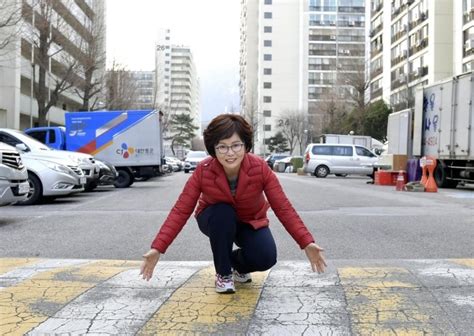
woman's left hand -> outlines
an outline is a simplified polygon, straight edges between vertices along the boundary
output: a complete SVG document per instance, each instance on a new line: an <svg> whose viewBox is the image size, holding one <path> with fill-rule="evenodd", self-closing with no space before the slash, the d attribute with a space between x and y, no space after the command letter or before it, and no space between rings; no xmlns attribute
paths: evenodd
<svg viewBox="0 0 474 336"><path fill-rule="evenodd" d="M327 265L323 256L322 255L322 251L323 253L324 249L314 243L309 243L304 249L308 259L310 262L313 272L323 273Z"/></svg>

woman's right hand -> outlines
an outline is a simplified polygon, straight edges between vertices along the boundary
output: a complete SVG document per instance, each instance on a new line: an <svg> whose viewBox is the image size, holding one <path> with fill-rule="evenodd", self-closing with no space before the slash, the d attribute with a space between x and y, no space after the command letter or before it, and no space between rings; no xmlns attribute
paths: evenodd
<svg viewBox="0 0 474 336"><path fill-rule="evenodd" d="M160 257L160 252L153 248L143 255L144 259L141 266L140 274L144 280L145 280L149 281L151 278L153 274L154 269Z"/></svg>

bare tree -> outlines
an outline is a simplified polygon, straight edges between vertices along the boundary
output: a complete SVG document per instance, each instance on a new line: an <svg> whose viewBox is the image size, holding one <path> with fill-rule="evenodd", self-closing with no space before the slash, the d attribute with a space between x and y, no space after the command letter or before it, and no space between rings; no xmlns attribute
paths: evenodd
<svg viewBox="0 0 474 336"><path fill-rule="evenodd" d="M74 86L80 80L75 72L80 57L82 52L69 41L73 39L73 34L68 36L66 27L66 23L61 13L66 13L70 11L63 3L52 0L39 0L32 6L23 1L23 8L24 18L31 23L30 28L30 33L34 57L34 65L38 65L39 71L38 84L34 86L34 92L37 100L38 108L38 122L40 126L46 125L48 112L52 107L57 105L62 94ZM66 44L69 50L65 50Z"/></svg>
<svg viewBox="0 0 474 336"><path fill-rule="evenodd" d="M21 30L22 14L22 10L21 5L17 1L7 0L0 0L0 50L4 49L10 43L19 35Z"/></svg>
<svg viewBox="0 0 474 336"><path fill-rule="evenodd" d="M252 127L252 133L253 131L252 138L256 141L259 127L263 127L263 116L259 118L257 98L257 94L255 90L253 90L250 99L247 99L243 108L241 112ZM252 147L252 153L255 149L255 146Z"/></svg>
<svg viewBox="0 0 474 336"><path fill-rule="evenodd" d="M81 46L85 56L78 66L78 74L84 79L83 83L80 87L81 91L77 88L73 91L81 98L82 102L81 110L84 111L94 110L98 108L99 102L102 99L101 94L104 89L105 75L102 71L105 67L106 56L104 47L105 41L105 29L104 22L97 20L95 16L90 25L86 27L87 37L82 39Z"/></svg>
<svg viewBox="0 0 474 336"><path fill-rule="evenodd" d="M278 120L277 128L281 130L283 135L287 140L291 155L298 144L301 154L303 144L305 140L305 135L304 131L307 124L307 120L306 113L301 110L286 110L283 114L285 117Z"/></svg>
<svg viewBox="0 0 474 336"><path fill-rule="evenodd" d="M106 104L108 110L125 110L130 109L135 105L137 98L137 85L136 81L133 77L132 73L114 61L111 69L108 70L106 76L106 87L107 95Z"/></svg>

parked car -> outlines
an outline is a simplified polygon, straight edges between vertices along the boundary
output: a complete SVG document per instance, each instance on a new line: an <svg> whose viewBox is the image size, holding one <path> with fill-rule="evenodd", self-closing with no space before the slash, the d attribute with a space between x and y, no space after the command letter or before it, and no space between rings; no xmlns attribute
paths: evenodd
<svg viewBox="0 0 474 336"><path fill-rule="evenodd" d="M108 162L96 159L95 161L98 166L100 167L99 176L99 180L98 184L101 185L113 185L118 177L118 173L114 166Z"/></svg>
<svg viewBox="0 0 474 336"><path fill-rule="evenodd" d="M76 163L66 158L60 158L42 157L41 153L23 152L21 157L28 171L28 181L30 189L27 198L23 201L16 204L27 205L36 204L47 198L52 199L60 196L64 196L83 191L86 179L82 171ZM18 144L19 147L24 146L23 144Z"/></svg>
<svg viewBox="0 0 474 336"><path fill-rule="evenodd" d="M74 161L82 170L86 178L85 190L91 191L96 187L98 183L100 167L96 165L94 157L88 154L83 153L59 150L52 149L46 145L21 131L10 129L0 128L0 141L16 147L19 143L24 145L24 152L41 153L41 158L63 159L64 158Z"/></svg>
<svg viewBox="0 0 474 336"><path fill-rule="evenodd" d="M189 173L189 171L194 171L196 168L198 163L208 157L208 154L204 151L189 151L186 156L186 158L184 162L184 173Z"/></svg>
<svg viewBox="0 0 474 336"><path fill-rule="evenodd" d="M368 149L362 146L357 145L327 144L309 144L305 151L305 160L303 168L304 172L313 174L317 177L323 178L330 174L343 176L349 174L372 176L374 169L373 165L378 161L377 156Z"/></svg>
<svg viewBox="0 0 474 336"><path fill-rule="evenodd" d="M271 169L273 169L273 168L275 161L280 160L286 158L290 157L289 156L288 154L274 153L275 154L270 154L265 160Z"/></svg>
<svg viewBox="0 0 474 336"><path fill-rule="evenodd" d="M175 157L166 156L165 159L166 160L166 164L171 166L173 172L177 172L183 170L184 166L184 162Z"/></svg>
<svg viewBox="0 0 474 336"><path fill-rule="evenodd" d="M0 206L5 205L13 204L20 201L23 201L27 198L29 189L27 170L23 163L19 153L15 148L1 142L0 143Z"/></svg>
<svg viewBox="0 0 474 336"><path fill-rule="evenodd" d="M275 171L276 170L278 172L284 172L290 166L292 166L292 164L291 160L294 158L300 158L301 161L302 157L303 156L287 156L287 157L275 161L273 165Z"/></svg>

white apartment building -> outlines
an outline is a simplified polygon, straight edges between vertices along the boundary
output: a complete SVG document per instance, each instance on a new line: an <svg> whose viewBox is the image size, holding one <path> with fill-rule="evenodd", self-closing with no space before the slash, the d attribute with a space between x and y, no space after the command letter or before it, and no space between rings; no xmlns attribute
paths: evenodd
<svg viewBox="0 0 474 336"><path fill-rule="evenodd" d="M194 120L196 126L201 127L201 117L199 101L199 82L191 49L189 47L172 44L171 33L169 29L162 31L159 37L159 41L156 47L156 67L155 71L156 81L156 106L161 109L164 113L177 114L189 114Z"/></svg>
<svg viewBox="0 0 474 336"><path fill-rule="evenodd" d="M153 109L155 108L154 94L155 92L155 71L132 71L132 77L136 84L137 88L137 100L134 107L136 109L142 110Z"/></svg>
<svg viewBox="0 0 474 336"><path fill-rule="evenodd" d="M22 129L37 125L38 115L38 106L33 91L33 83L37 87L40 73L36 55L38 51L37 47L32 47L38 40L40 25L48 24L51 29L51 33L47 38L52 41L48 54L49 64L46 73L46 85L49 97L56 81L67 66L64 62L65 59L74 60L79 64L84 64L87 57L86 53L92 49L91 38L91 32L98 33L96 38L98 42L96 52L102 55L97 65L98 69L93 75L100 77L105 73L105 2L100 0L62 0L46 2L53 7L50 16L46 18L39 8L41 1L29 0L24 1L14 0L7 0L8 8L13 11L20 10L24 17L17 26L0 29L0 39L9 36L14 38L0 53L0 127ZM61 94L56 104L50 108L47 118L49 124L64 124L64 111L79 110L82 104L80 96L83 92L84 74L79 71L74 73L74 85ZM0 15L9 15L4 11L0 11Z"/></svg>
<svg viewBox="0 0 474 336"><path fill-rule="evenodd" d="M279 131L277 125L285 121L288 113L303 113L307 119L307 133L314 137L322 133L327 117L320 107L335 91L338 99L345 102L348 98L345 92L348 86L341 82L342 73L354 72L355 64L363 64L365 44L365 4L363 0L241 0L241 31L240 84L241 112L251 120L256 131L255 138L255 153L265 154L269 139Z"/></svg>
<svg viewBox="0 0 474 336"><path fill-rule="evenodd" d="M369 98L372 102L381 99L390 104L395 112L414 105L414 89L418 86L432 83L466 71L471 71L474 58L474 11L473 0L367 0L366 15L370 18L367 30L369 37L367 41L367 51L370 62L369 76L370 80Z"/></svg>

